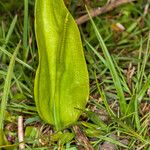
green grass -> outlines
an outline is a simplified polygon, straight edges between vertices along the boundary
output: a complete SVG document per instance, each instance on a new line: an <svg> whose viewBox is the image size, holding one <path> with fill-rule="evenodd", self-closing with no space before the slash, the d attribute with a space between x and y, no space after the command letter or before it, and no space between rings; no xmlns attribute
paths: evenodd
<svg viewBox="0 0 150 150"><path fill-rule="evenodd" d="M5 137L1 137L6 133L3 133L4 127L5 115L6 117L5 113L6 113L5 111L7 110L7 106L8 96L10 92L10 87L11 81L13 74L13 70L15 63L15 59L17 55L18 51L20 47L20 43L19 43L16 48L13 55L12 54L12 58L11 58L7 73L7 74L4 86L3 94L1 102L0 113L0 135L1 133L0 138L0 144L2 145L8 142L5 142Z"/></svg>
<svg viewBox="0 0 150 150"><path fill-rule="evenodd" d="M144 16L144 7L149 4L147 0L144 4L141 0L137 2L125 5L117 8L109 13L104 14L98 17L92 19L79 27L82 35L84 50L89 73L90 83L90 97L86 108L79 120L75 124L79 126L81 130L88 139L93 148L97 150L103 146L112 143L118 149L130 149L149 150L150 140L149 136L150 118L150 96L149 92L150 86L150 66L149 62L150 58L150 12ZM17 119L20 114L24 119L24 141L26 149L39 150L55 149L77 150L79 144L82 148L84 144L79 142L71 125L65 130L59 132L55 132L50 125L45 124L39 117L35 106L33 92L33 87L35 72L38 62L37 48L34 33L34 1L30 0L24 0L24 3L17 0L11 2L7 0L1 0L0 3L0 33L0 99L1 105L0 114L0 130L4 130L1 137L6 143L1 147L9 147L14 150L18 148L17 125ZM75 18L81 16L86 10L83 3L72 0L66 2L69 9ZM107 0L98 1L94 0L88 2L88 8L103 6ZM125 30L121 32L117 31L111 26L119 22L124 26ZM23 41L18 45L20 40ZM9 139L9 144L6 139Z"/></svg>

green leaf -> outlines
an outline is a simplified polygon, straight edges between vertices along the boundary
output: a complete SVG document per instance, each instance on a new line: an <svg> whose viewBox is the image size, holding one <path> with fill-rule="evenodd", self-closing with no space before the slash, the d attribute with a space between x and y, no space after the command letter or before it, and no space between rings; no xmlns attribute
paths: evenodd
<svg viewBox="0 0 150 150"><path fill-rule="evenodd" d="M119 75L115 66L115 64L105 44L100 33L99 32L94 22L89 13L88 9L86 8L91 21L91 23L97 38L102 49L105 59L104 61L101 56L98 56L103 63L107 65L105 66L108 66L109 69L114 83L117 93L119 100L118 100L120 105L121 111L122 116L124 114L125 114L127 106L125 98L123 89ZM100 55L97 53L95 53L95 51L93 52L97 55Z"/></svg>
<svg viewBox="0 0 150 150"><path fill-rule="evenodd" d="M107 126L100 118L96 113L89 110L87 111L86 112L86 113L88 117L91 121L97 125L99 125L100 128L101 126L102 130L108 130L108 127Z"/></svg>
<svg viewBox="0 0 150 150"><path fill-rule="evenodd" d="M0 109L0 146L4 145L9 143L6 138L4 132L4 126L5 112L6 110L8 97L10 88L11 81L13 74L13 70L15 63L15 59L17 55L18 51L20 47L20 41L16 48L11 58L10 63L9 65L7 74L4 87L2 99Z"/></svg>
<svg viewBox="0 0 150 150"><path fill-rule="evenodd" d="M65 133L64 133L60 136L59 143L61 149L64 149L64 144L70 142L75 136L75 134L73 133L67 132Z"/></svg>
<svg viewBox="0 0 150 150"><path fill-rule="evenodd" d="M29 139L29 140L33 140L37 138L39 134L39 132L37 128L33 126L27 126L25 130L25 137Z"/></svg>
<svg viewBox="0 0 150 150"><path fill-rule="evenodd" d="M74 123L78 118L82 112L87 102L89 94L89 84L87 68L83 52L83 49L79 31L77 26L73 18L65 6L63 0L55 1L57 0L36 0L35 15L35 29L38 48L39 56L39 65L37 70L35 79L34 92L35 100L38 112L41 118L46 122L55 126L57 130L61 129L69 125Z"/></svg>
<svg viewBox="0 0 150 150"><path fill-rule="evenodd" d="M125 145L120 142L115 140L115 139L109 137L103 136L99 136L99 138L105 141L107 141L116 145L121 146L125 148L127 148L129 147Z"/></svg>

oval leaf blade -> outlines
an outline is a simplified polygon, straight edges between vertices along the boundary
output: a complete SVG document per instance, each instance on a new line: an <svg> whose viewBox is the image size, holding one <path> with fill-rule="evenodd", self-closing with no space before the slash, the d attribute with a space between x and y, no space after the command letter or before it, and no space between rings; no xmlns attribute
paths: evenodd
<svg viewBox="0 0 150 150"><path fill-rule="evenodd" d="M57 0L36 0L35 17L35 29L39 55L39 63L35 79L34 92L35 100L38 112L41 118L46 122L51 124L55 126L57 130L64 128L64 127L73 123L77 120L81 113L80 109L84 109L88 99L89 91L89 85L87 68L83 52L83 49L79 31L77 26L73 18L65 6L63 0L55 1Z"/></svg>

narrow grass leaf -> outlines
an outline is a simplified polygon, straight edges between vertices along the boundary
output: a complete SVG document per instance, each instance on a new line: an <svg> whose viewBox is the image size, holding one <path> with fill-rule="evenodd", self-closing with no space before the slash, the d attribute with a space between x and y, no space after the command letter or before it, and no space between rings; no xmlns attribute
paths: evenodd
<svg viewBox="0 0 150 150"><path fill-rule="evenodd" d="M15 63L15 59L17 55L18 51L20 47L20 41L16 48L13 55L12 56L11 61L10 59L10 63L9 65L7 74L4 86L2 99L0 109L0 145L1 145L8 143L4 141L7 139L5 139L3 130L4 128L4 127L5 111L7 106L7 102L10 89L11 80L12 78L14 65Z"/></svg>
<svg viewBox="0 0 150 150"><path fill-rule="evenodd" d="M128 86L124 76L123 75L121 71L121 69L118 65L115 59L113 57L113 61L119 76L120 76L120 80L123 87L126 91L127 92L131 95L131 92Z"/></svg>
<svg viewBox="0 0 150 150"><path fill-rule="evenodd" d="M23 61L16 57L15 60L19 63L31 70L34 71L36 70L29 65ZM4 48L0 46L0 50L5 54L10 57L12 57L12 54L9 52Z"/></svg>
<svg viewBox="0 0 150 150"><path fill-rule="evenodd" d="M140 103L145 93L148 89L150 84L150 75L146 81L146 82L143 87L143 80L145 76L145 70L148 59L150 52L149 48L150 44L150 32L148 38L147 46L143 60L143 62L141 66L141 68L138 73L139 75L138 82L136 87L137 87L135 95L136 95L134 101L134 105L135 117L135 121L136 127L138 130L138 132L141 128L140 122L139 111L138 112L139 108L139 101ZM139 54L139 57L141 57L141 54ZM139 68L139 65L138 66Z"/></svg>
<svg viewBox="0 0 150 150"><path fill-rule="evenodd" d="M126 148L127 148L129 147L125 145L120 142L115 140L115 139L108 137L104 136L100 136L97 138L103 139L101 140L107 141L116 145Z"/></svg>
<svg viewBox="0 0 150 150"><path fill-rule="evenodd" d="M110 116L115 116L115 115L111 109L107 101L104 91L100 89L97 78L96 79L96 74L95 72L95 77L96 83L98 90L99 94L100 94L106 108L106 109Z"/></svg>
<svg viewBox="0 0 150 150"><path fill-rule="evenodd" d="M96 55L103 63L106 67L108 67L107 64L107 62L105 60L96 50L86 39L85 41L86 43L89 47Z"/></svg>
<svg viewBox="0 0 150 150"><path fill-rule="evenodd" d="M139 88L140 88L142 87L142 83L145 71L145 69L148 59L150 52L149 48L150 46L150 32L148 38L147 46L144 56L142 65L141 66L140 74L139 79ZM140 89L139 89L139 90L140 90Z"/></svg>
<svg viewBox="0 0 150 150"><path fill-rule="evenodd" d="M144 143L149 143L150 145L150 140L148 139L146 139L134 130L129 126L121 121L117 118L114 118L114 122L118 123L122 128L123 128L121 132L123 132L124 129L124 133L129 135L139 140Z"/></svg>
<svg viewBox="0 0 150 150"><path fill-rule="evenodd" d="M90 111L86 111L86 113L88 117L91 121L97 125L103 129L101 130L106 130L107 132L108 128L107 125L103 122L97 114L95 114L95 112Z"/></svg>
<svg viewBox="0 0 150 150"><path fill-rule="evenodd" d="M24 56L23 60L26 62L28 54L29 49L28 46L28 0L24 0L24 19L23 34L23 47L24 49L23 54L23 58Z"/></svg>
<svg viewBox="0 0 150 150"><path fill-rule="evenodd" d="M122 114L125 114L127 106L123 91L123 88L122 88L120 79L115 67L115 66L111 57L102 38L96 26L89 13L88 11L88 13L90 17L91 22L96 35L101 47L103 52L108 65L110 71L115 85L115 87L117 91L118 96L121 110Z"/></svg>
<svg viewBox="0 0 150 150"><path fill-rule="evenodd" d="M17 19L17 15L15 15L15 17L13 19L7 34L5 40L5 44L4 42L3 48L5 48L7 44L8 43L11 36L14 30L15 24L16 26Z"/></svg>

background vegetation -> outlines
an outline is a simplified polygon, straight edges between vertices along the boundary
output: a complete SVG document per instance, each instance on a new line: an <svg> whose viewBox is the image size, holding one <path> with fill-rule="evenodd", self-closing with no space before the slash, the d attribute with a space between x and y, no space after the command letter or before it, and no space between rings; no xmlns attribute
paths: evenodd
<svg viewBox="0 0 150 150"><path fill-rule="evenodd" d="M90 20L79 26L81 32L86 60L88 67L90 82L90 97L86 109L83 113L78 122L74 125L62 131L55 133L52 127L44 123L38 116L34 102L33 91L33 87L35 72L38 62L37 49L34 32L34 0L27 0L23 1L17 0L0 0L0 88L1 114L5 112L4 125L4 131L9 144L13 144L11 149L17 149L19 142L17 134L18 130L18 123L17 125L18 116L23 116L24 140L26 149L38 150L57 149L75 150L80 149L112 150L119 149L137 149L150 150L150 100L150 51L149 45L150 39L150 12L149 10L150 0L139 0L118 7L109 12L105 13ZM85 3L89 10L103 6L114 0L83 0L78 1L74 0L64 0L72 15L77 18L87 13L85 7ZM12 55L15 52L17 56ZM21 40L21 44L17 43ZM0 129L2 124L0 121ZM11 58L12 63L9 62ZM13 60L16 61L14 65Z"/></svg>

